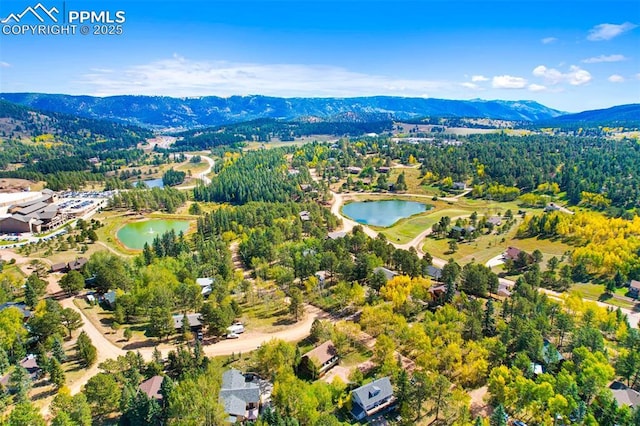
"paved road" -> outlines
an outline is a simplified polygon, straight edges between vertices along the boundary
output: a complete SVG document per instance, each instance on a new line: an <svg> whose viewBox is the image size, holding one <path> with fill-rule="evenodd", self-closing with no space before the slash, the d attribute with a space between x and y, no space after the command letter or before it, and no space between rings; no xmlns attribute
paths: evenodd
<svg viewBox="0 0 640 426"><path fill-rule="evenodd" d="M211 158L206 156L200 155L201 159L205 161L209 164L208 168L204 171L196 175L195 178L200 180L206 185L211 183L211 179L206 176L210 174L215 164L215 160ZM190 186L179 187L179 189L184 190L193 189L197 185L188 185ZM190 158L194 156L190 154L187 154L185 157Z"/></svg>

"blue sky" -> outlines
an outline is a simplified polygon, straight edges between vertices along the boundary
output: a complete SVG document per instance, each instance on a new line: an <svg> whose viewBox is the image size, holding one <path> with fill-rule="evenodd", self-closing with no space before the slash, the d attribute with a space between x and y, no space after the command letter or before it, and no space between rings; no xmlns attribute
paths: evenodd
<svg viewBox="0 0 640 426"><path fill-rule="evenodd" d="M356 0L290 1L176 1L66 0L40 0L44 7L62 10L124 11L123 35L0 35L0 92L36 92L97 95L133 94L179 96L222 96L256 94L289 97L361 96L388 95L465 99L535 100L551 107L571 112L640 102L640 1L608 0L468 1L360 1ZM0 19L37 5L38 1L1 0ZM21 24L38 22L26 16Z"/></svg>

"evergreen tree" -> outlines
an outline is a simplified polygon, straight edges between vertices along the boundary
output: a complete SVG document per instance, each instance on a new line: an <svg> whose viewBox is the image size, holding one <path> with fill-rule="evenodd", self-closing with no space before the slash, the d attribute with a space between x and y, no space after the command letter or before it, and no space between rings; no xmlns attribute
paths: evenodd
<svg viewBox="0 0 640 426"><path fill-rule="evenodd" d="M491 415L490 422L490 426L507 426L507 420L508 416L502 404L499 404L494 410L493 414Z"/></svg>
<svg viewBox="0 0 640 426"><path fill-rule="evenodd" d="M494 307L493 302L490 298L486 303L485 310L483 318L482 332L485 337L491 337L495 336L496 332L496 327L494 315Z"/></svg>
<svg viewBox="0 0 640 426"><path fill-rule="evenodd" d="M56 389L60 389L64 384L66 380L65 373L59 361L55 358L51 358L48 365L48 370L50 377L50 381L55 385Z"/></svg>
<svg viewBox="0 0 640 426"><path fill-rule="evenodd" d="M67 360L67 356L64 349L62 341L59 336L56 335L53 342L52 347L52 356L56 359L61 363L65 362Z"/></svg>

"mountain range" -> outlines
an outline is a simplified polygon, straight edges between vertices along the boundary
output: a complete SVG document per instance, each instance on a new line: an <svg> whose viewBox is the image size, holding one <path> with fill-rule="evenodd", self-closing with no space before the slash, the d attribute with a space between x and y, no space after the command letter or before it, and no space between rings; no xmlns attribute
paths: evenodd
<svg viewBox="0 0 640 426"><path fill-rule="evenodd" d="M157 129L191 129L243 122L264 118L278 119L287 121L320 122L369 122L418 119L426 117L449 118L483 118L533 124L558 125L587 122L606 125L612 123L640 125L640 104L623 105L601 110L587 111L576 114L568 114L545 106L535 101L474 100L451 100L428 98L414 98L383 96L347 98L284 98L261 96L234 96L226 98L212 96L193 98L181 98L146 96L121 96L101 97L32 93L2 93L0 99L39 110L56 112L88 118L105 120Z"/></svg>
<svg viewBox="0 0 640 426"><path fill-rule="evenodd" d="M426 98L410 98L385 96L346 98L283 98L260 96L249 96L181 98L143 96L123 96L101 97L30 93L0 93L0 99L37 109L157 128L197 128L252 120L260 118L273 118L286 120L353 121L376 121L392 119L402 120L429 116L434 117L486 118L513 121L530 121L547 120L564 114L533 101L471 100L450 100Z"/></svg>

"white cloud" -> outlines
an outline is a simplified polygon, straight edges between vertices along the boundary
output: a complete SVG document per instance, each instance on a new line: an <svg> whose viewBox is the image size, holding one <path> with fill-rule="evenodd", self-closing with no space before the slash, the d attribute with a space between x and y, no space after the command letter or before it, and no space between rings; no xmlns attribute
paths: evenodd
<svg viewBox="0 0 640 426"><path fill-rule="evenodd" d="M627 60L627 59L624 55L618 54L613 54L611 55L602 55L595 57L593 57L582 60L583 63L592 63L613 62L617 62Z"/></svg>
<svg viewBox="0 0 640 426"><path fill-rule="evenodd" d="M546 86L535 84L530 84L527 89L533 92L538 92L545 91L547 90Z"/></svg>
<svg viewBox="0 0 640 426"><path fill-rule="evenodd" d="M474 75L471 77L471 81L474 82L482 82L487 81L490 79L482 75Z"/></svg>
<svg viewBox="0 0 640 426"><path fill-rule="evenodd" d="M541 39L541 41L544 44L550 44L555 42L559 40L558 39L554 37L548 37Z"/></svg>
<svg viewBox="0 0 640 426"><path fill-rule="evenodd" d="M597 25L590 30L587 39L591 41L598 41L609 40L614 38L628 31L632 30L638 26L630 22L626 22L622 24L612 24L606 23Z"/></svg>
<svg viewBox="0 0 640 426"><path fill-rule="evenodd" d="M625 81L625 79L623 76L616 74L614 74L608 77L608 81L614 83L621 83Z"/></svg>
<svg viewBox="0 0 640 426"><path fill-rule="evenodd" d="M638 73L635 75L636 79L640 80L640 73Z"/></svg>
<svg viewBox="0 0 640 426"><path fill-rule="evenodd" d="M147 64L131 66L121 70L93 69L83 76L83 82L94 95L105 96L121 94L178 96L179 97L213 95L223 96L256 94L287 97L302 96L314 97L329 96L393 95L404 96L423 96L434 91L453 89L458 85L452 82L417 79L406 79L356 72L339 67L319 65L236 63L222 61L194 61L175 55L171 58Z"/></svg>
<svg viewBox="0 0 640 426"><path fill-rule="evenodd" d="M521 89L527 86L527 80L523 78L507 75L502 75L500 76L494 76L492 80L492 87L498 89Z"/></svg>
<svg viewBox="0 0 640 426"><path fill-rule="evenodd" d="M0 68L7 68L11 67L11 64L7 62L1 61L0 62Z"/></svg>
<svg viewBox="0 0 640 426"><path fill-rule="evenodd" d="M480 88L477 84L470 82L465 82L461 83L461 87L462 86L469 89L476 90L480 89Z"/></svg>
<svg viewBox="0 0 640 426"><path fill-rule="evenodd" d="M575 86L583 85L591 81L592 77L588 71L584 70L577 66L571 65L568 72L564 73L554 68L548 68L543 65L538 65L532 72L534 76L543 78L547 84L556 85L565 82Z"/></svg>

